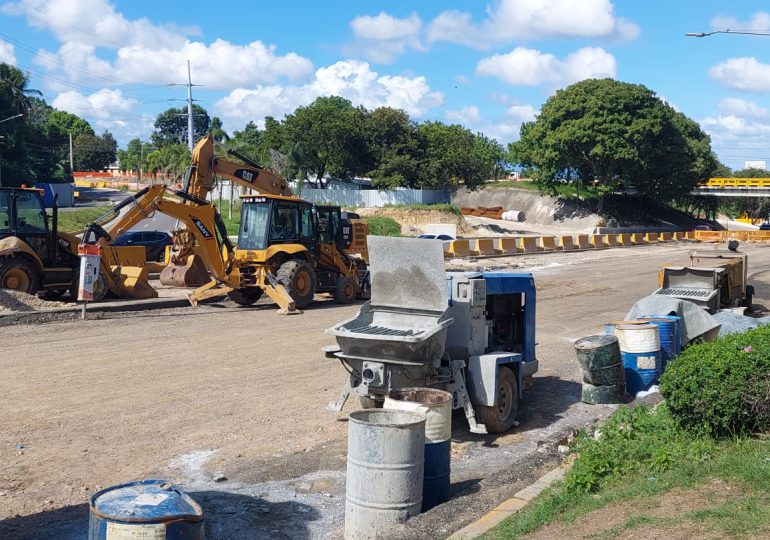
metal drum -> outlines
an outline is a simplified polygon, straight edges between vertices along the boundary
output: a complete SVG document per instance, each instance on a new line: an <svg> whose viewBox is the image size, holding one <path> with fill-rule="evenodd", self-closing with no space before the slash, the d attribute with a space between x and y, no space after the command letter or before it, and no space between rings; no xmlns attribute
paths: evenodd
<svg viewBox="0 0 770 540"><path fill-rule="evenodd" d="M580 366L584 371L590 371L608 368L620 363L620 350L618 340L615 336L604 334L600 334L581 338L575 342L575 347L577 359Z"/></svg>
<svg viewBox="0 0 770 540"><path fill-rule="evenodd" d="M628 394L635 395L638 391L648 390L653 385L658 383L661 372L661 359L660 342L657 325L652 324L640 324L636 325L620 325L615 328L620 347L622 360L624 367Z"/></svg>
<svg viewBox="0 0 770 540"><path fill-rule="evenodd" d="M681 317L675 316L652 316L643 318L645 321L658 326L660 342L662 362L662 371L665 371L667 364L681 353L681 332L680 325Z"/></svg>
<svg viewBox="0 0 770 540"><path fill-rule="evenodd" d="M388 538L390 529L395 525L401 523L418 514L422 505L424 464L425 428L426 415L413 412L379 409L370 409L351 413L349 420L344 537L349 540L380 538Z"/></svg>
<svg viewBox="0 0 770 540"><path fill-rule="evenodd" d="M88 540L126 540L133 539L168 540L204 540L204 518L202 509L193 499L172 484L163 480L149 479L110 487L93 494L90 499L89 530Z"/></svg>
<svg viewBox="0 0 770 540"><path fill-rule="evenodd" d="M424 465L423 500L421 511L424 512L448 500L450 492L451 448L452 394L441 390L426 388L403 388L396 390L392 390L385 399L384 406L387 409L411 411L426 414Z"/></svg>

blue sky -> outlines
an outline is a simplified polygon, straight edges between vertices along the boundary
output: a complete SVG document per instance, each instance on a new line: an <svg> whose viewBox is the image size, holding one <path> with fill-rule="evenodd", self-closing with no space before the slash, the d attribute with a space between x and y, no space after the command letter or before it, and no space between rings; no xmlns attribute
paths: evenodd
<svg viewBox="0 0 770 540"><path fill-rule="evenodd" d="M765 2L746 0L741 2L691 1L529 0L384 2L380 1L208 2L189 0L185 3L136 0L0 0L0 58L30 73L31 87L41 90L49 103L88 119L97 130L109 129L122 145L135 136L148 139L155 115L185 98L185 87L166 85L186 82L186 61L191 60L195 98L230 131L241 128L251 119L260 125L267 114L278 118L322 95L339 94L364 107L392 106L404 109L417 121L432 119L461 124L507 143L517 138L520 124L533 118L545 100L558 89L584 78L605 76L646 85L679 110L698 121L712 137L714 149L724 164L740 169L746 160L770 158L770 37L717 34L706 38L686 38L683 33L728 29L770 32L770 6Z"/></svg>

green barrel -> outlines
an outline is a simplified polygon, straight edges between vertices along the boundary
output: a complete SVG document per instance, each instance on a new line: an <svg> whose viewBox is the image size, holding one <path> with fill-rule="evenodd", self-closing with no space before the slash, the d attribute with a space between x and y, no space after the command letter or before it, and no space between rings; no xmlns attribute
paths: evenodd
<svg viewBox="0 0 770 540"><path fill-rule="evenodd" d="M600 334L582 338L575 343L576 356L583 373L583 382L593 386L614 386L625 385L625 375L618 340L614 335Z"/></svg>
<svg viewBox="0 0 770 540"><path fill-rule="evenodd" d="M599 386L583 383L582 388L582 401L591 404L619 404L625 402L626 389L625 384L611 385L599 385Z"/></svg>

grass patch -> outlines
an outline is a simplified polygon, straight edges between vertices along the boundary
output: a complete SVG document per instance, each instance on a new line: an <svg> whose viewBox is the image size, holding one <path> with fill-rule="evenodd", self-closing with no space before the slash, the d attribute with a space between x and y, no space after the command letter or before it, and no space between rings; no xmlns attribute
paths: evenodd
<svg viewBox="0 0 770 540"><path fill-rule="evenodd" d="M229 216L229 201L223 200L220 207L218 200L214 200L214 204L217 208L227 229L228 235L233 236L237 236L239 233L241 206L241 201L233 201L232 219Z"/></svg>
<svg viewBox="0 0 770 540"><path fill-rule="evenodd" d="M601 429L598 439L588 434L581 435L573 446L579 455L564 481L551 487L525 508L488 533L486 539L514 539L536 531L547 524L549 533L562 536L605 539L626 537L629 531L653 528L657 530L673 527L696 531L707 531L716 537L748 538L770 534L770 440L739 438L719 440L704 436L694 436L677 425L663 404L653 410L642 407L620 409ZM612 517L613 523L605 525L591 521L597 516ZM669 501L693 501L695 497L700 503L675 504Z"/></svg>
<svg viewBox="0 0 770 540"><path fill-rule="evenodd" d="M579 191L579 196L574 186L570 185L561 185L556 187L556 192L557 196L566 199L570 199L593 200L598 199L599 195L596 191L581 187ZM533 191L539 191L538 185L533 181L503 181L486 184L486 188L496 189L501 188L515 188Z"/></svg>
<svg viewBox="0 0 770 540"><path fill-rule="evenodd" d="M83 232L86 226L102 215L111 210L112 206L105 205L96 207L82 208L74 210L65 210L59 209L58 216L58 230L62 232L71 233L79 233Z"/></svg>
<svg viewBox="0 0 770 540"><path fill-rule="evenodd" d="M369 234L377 236L392 236L396 237L401 236L401 225L396 221L390 217L374 216L362 216L369 226Z"/></svg>

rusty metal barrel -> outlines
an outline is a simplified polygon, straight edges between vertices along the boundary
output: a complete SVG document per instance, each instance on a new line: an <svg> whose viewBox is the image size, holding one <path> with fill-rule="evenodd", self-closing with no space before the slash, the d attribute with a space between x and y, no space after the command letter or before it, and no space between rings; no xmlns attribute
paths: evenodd
<svg viewBox="0 0 770 540"><path fill-rule="evenodd" d="M389 538L391 528L420 513L423 494L425 427L426 416L420 413L383 409L371 409L353 412L349 418L344 539L351 540Z"/></svg>
<svg viewBox="0 0 770 540"><path fill-rule="evenodd" d="M426 414L424 466L423 499L421 511L424 512L448 500L450 492L451 453L452 394L445 391L428 388L401 388L390 392L385 398L384 407L388 409L417 412Z"/></svg>
<svg viewBox="0 0 770 540"><path fill-rule="evenodd" d="M576 355L583 374L583 382L582 401L593 404L623 403L625 397L625 373L622 361L618 338L612 335L600 334L586 337L575 342Z"/></svg>

